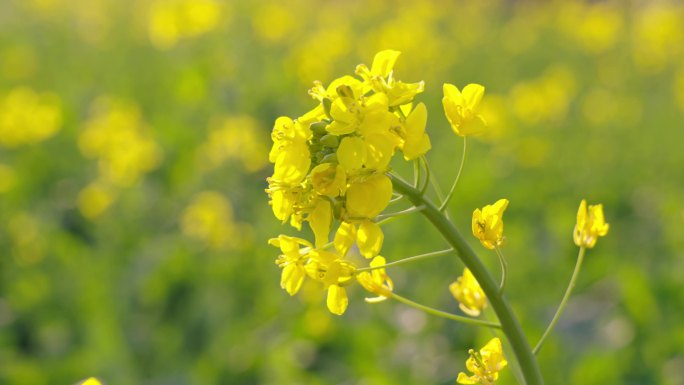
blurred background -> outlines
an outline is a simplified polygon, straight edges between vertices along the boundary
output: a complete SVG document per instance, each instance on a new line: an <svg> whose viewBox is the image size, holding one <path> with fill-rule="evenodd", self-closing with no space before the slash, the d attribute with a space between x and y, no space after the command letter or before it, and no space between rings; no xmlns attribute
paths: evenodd
<svg viewBox="0 0 684 385"><path fill-rule="evenodd" d="M571 236L580 199L603 204L611 232L588 253L572 302L539 356L547 384L684 384L684 150L684 8L679 1L509 1L447 2L435 0L399 4L389 1L241 1L0 0L0 384L71 384L94 374L109 384L451 384L463 368L467 350L491 337L488 331L429 317L397 303L365 304L361 287L351 287L349 309L342 318L327 313L323 290L313 283L293 298L279 288L278 250L265 244L269 237L297 232L274 219L263 191L272 169L267 161L272 123L279 115L298 116L315 106L307 91L314 80L328 81L353 71L357 63L371 64L374 53L386 47L402 51L394 75L406 82L425 81L427 90L416 99L427 103L433 150L427 154L440 185L448 187L457 170L462 143L450 130L441 107L442 83L486 85L485 112L492 134L470 141L466 167L449 213L468 238L472 210L506 196L511 202L506 217L509 298L533 344L539 338L562 296L577 255ZM446 288L464 268L456 257L442 257L390 269L398 293L442 310L460 312ZM387 224L383 253L390 261L445 247L445 242L417 215ZM473 238L472 245L498 275L498 261ZM499 383L512 385L516 379L507 368Z"/></svg>

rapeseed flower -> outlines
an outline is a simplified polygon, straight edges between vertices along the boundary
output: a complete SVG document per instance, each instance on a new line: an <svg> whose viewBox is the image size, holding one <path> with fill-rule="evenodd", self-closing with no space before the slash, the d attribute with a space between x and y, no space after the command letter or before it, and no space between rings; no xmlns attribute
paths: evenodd
<svg viewBox="0 0 684 385"><path fill-rule="evenodd" d="M369 271L365 271L357 274L357 281L368 291L377 295L379 297L371 298L365 298L366 302L373 303L383 301L392 295L393 287L393 283L390 277L386 274L385 269L381 267L386 264L385 258L381 256L377 256L371 261L370 266L373 270Z"/></svg>
<svg viewBox="0 0 684 385"><path fill-rule="evenodd" d="M457 380L458 384L471 385L477 384L488 385L493 384L498 378L499 372L507 366L507 362L503 355L501 342L499 338L492 338L478 353L471 349L469 352L470 356L466 362L466 368L474 374L470 376L463 372L459 373Z"/></svg>
<svg viewBox="0 0 684 385"><path fill-rule="evenodd" d="M499 246L503 243L503 215L509 203L508 199L500 199L492 205L487 205L481 209L474 210L472 218L472 231L475 237L479 239L483 246L489 249L493 249Z"/></svg>
<svg viewBox="0 0 684 385"><path fill-rule="evenodd" d="M609 228L609 224L606 223L604 217L602 204L587 206L586 200L582 200L577 215L577 222L573 234L574 241L577 246L589 248L594 248L598 238L607 235Z"/></svg>
<svg viewBox="0 0 684 385"><path fill-rule="evenodd" d="M356 267L344 258L355 243L361 255L377 264L385 259L377 259L385 237L375 219L389 204L393 189L392 182L386 174L393 156L399 149L407 160L415 159L430 150L430 141L425 131L427 111L422 102L413 108L412 99L423 90L423 83L402 83L394 78L393 67L399 55L398 51L387 50L377 53L370 69L364 65L359 65L356 72L361 79L345 75L334 80L326 87L320 82L315 82L309 93L318 105L298 118L280 117L275 122L271 136L273 143L268 160L275 165L273 173L267 180L269 185L267 190L274 215L283 222L288 222L299 231L303 222L307 222L314 234L315 240L304 253L286 252L277 260L284 269L281 284L291 295L297 291L304 277L303 270L313 280L323 283L328 292L327 307L334 314L343 314L348 304L345 286L350 283ZM334 251L324 250L330 240L330 232L335 223L339 223L333 239ZM287 241L277 241L279 246Z"/></svg>
<svg viewBox="0 0 684 385"><path fill-rule="evenodd" d="M446 83L443 87L443 105L446 116L451 125L452 130L459 136L481 135L485 130L486 126L486 122L483 116L479 113L478 108L481 100L484 94L485 88L478 84L469 84L464 87L462 93L456 86Z"/></svg>
<svg viewBox="0 0 684 385"><path fill-rule="evenodd" d="M487 305L487 299L484 292L475 278L469 269L465 268L462 276L452 283L449 287L450 292L459 303L460 309L465 313L471 316L475 317L479 316L481 312Z"/></svg>

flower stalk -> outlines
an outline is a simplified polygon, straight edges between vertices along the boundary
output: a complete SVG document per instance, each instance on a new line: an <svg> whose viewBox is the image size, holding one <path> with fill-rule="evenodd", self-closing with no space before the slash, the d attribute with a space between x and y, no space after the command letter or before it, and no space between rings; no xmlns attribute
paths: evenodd
<svg viewBox="0 0 684 385"><path fill-rule="evenodd" d="M541 348L544 342L559 320L567 304L576 283L577 278L581 269L586 249L585 247L580 247L575 267L564 296L547 328L533 350L533 354L537 354Z"/></svg>
<svg viewBox="0 0 684 385"><path fill-rule="evenodd" d="M404 195L417 206L424 204L425 208L422 213L442 235L445 239L457 252L462 261L471 271L481 286L487 297L500 322L502 331L508 339L517 358L527 385L543 385L544 383L537 360L524 334L521 326L508 303L499 290L499 286L491 276L482 262L451 221L430 201L419 191L405 181L390 175L395 190L399 193Z"/></svg>

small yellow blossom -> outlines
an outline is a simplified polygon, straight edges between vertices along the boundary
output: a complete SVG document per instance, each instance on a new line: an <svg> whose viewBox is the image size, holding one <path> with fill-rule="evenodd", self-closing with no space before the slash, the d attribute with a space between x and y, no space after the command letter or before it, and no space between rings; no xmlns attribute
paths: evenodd
<svg viewBox="0 0 684 385"><path fill-rule="evenodd" d="M327 306L330 312L337 315L342 315L346 310L348 303L348 298L344 287L352 278L356 269L350 262L343 260L339 254L318 249L313 251L309 254L310 260L305 267L305 271L310 278L324 284L328 291L327 298Z"/></svg>
<svg viewBox="0 0 684 385"><path fill-rule="evenodd" d="M357 228L353 223L345 221L341 223L336 232L333 243L336 250L340 255L346 255L349 250L353 244L356 240L357 234Z"/></svg>
<svg viewBox="0 0 684 385"><path fill-rule="evenodd" d="M466 368L474 374L470 376L461 371L456 379L459 384L468 385L480 384L485 385L492 385L498 378L499 372L507 366L507 362L503 355L501 342L499 338L492 338L478 353L471 349L469 352L470 356L466 362Z"/></svg>
<svg viewBox="0 0 684 385"><path fill-rule="evenodd" d="M423 103L419 103L413 110L407 118L405 124L405 131L404 140L401 147L405 160L411 160L415 159L429 151L431 147L431 143L429 137L425 131L427 120L427 109Z"/></svg>
<svg viewBox="0 0 684 385"><path fill-rule="evenodd" d="M587 206L586 200L582 200L577 215L577 223L574 229L573 237L576 245L581 247L592 248L595 246L598 238L607 235L609 228L609 224L605 223L602 204L596 205L591 205Z"/></svg>
<svg viewBox="0 0 684 385"><path fill-rule="evenodd" d="M377 256L371 261L370 266L373 270L357 274L357 281L368 291L377 295L379 297L371 298L365 298L366 302L373 303L383 301L392 295L393 287L393 283L390 277L386 273L384 268L380 267L386 264L385 258L381 256Z"/></svg>
<svg viewBox="0 0 684 385"><path fill-rule="evenodd" d="M472 229L474 236L478 238L484 247L491 249L501 245L503 241L503 215L509 203L508 199L501 199L492 205L487 205L481 209L474 210L472 220Z"/></svg>
<svg viewBox="0 0 684 385"><path fill-rule="evenodd" d="M384 234L378 223L367 220L360 223L357 234L357 243L360 253L366 258L372 258L378 255L382 247L384 239Z"/></svg>
<svg viewBox="0 0 684 385"><path fill-rule="evenodd" d="M301 249L300 246L304 246L310 249L314 246L307 241L299 238L281 235L277 238L273 238L268 241L270 245L280 248L283 254L276 259L276 264L283 269L281 276L281 288L285 289L290 295L295 295L300 289L306 274L304 264L307 260L306 249Z"/></svg>
<svg viewBox="0 0 684 385"><path fill-rule="evenodd" d="M462 276L455 281L449 287L450 292L459 303L460 309L465 313L471 316L475 317L479 316L481 312L487 305L487 299L484 292L475 278L469 269L465 268Z"/></svg>
<svg viewBox="0 0 684 385"><path fill-rule="evenodd" d="M446 116L451 125L452 130L459 136L479 135L483 133L486 127L486 122L483 117L478 111L478 107L485 91L484 87L478 84L469 84L464 87L463 92L460 92L457 87L451 84L444 84L443 89L444 94L443 101L443 105Z"/></svg>

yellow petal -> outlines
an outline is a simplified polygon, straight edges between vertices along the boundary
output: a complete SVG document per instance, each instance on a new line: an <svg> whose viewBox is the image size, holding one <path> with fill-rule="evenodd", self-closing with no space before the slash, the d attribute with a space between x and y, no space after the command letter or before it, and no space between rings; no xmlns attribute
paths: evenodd
<svg viewBox="0 0 684 385"><path fill-rule="evenodd" d="M327 302L327 306L330 312L337 315L341 315L345 312L348 305L348 299L346 291L343 287L336 285L332 285L328 287Z"/></svg>
<svg viewBox="0 0 684 385"><path fill-rule="evenodd" d="M366 149L364 141L358 137L344 137L342 140L336 152L339 164L342 166L347 173L351 171L361 169L366 160Z"/></svg>
<svg viewBox="0 0 684 385"><path fill-rule="evenodd" d="M377 223L370 221L364 221L359 226L357 237L357 244L362 255L366 258L372 258L378 255L382 247L384 235L380 227Z"/></svg>
<svg viewBox="0 0 684 385"><path fill-rule="evenodd" d="M346 207L349 216L355 219L373 219L387 207L392 195L392 184L388 177L383 174L377 174L361 182L353 183L349 186L346 196Z"/></svg>
<svg viewBox="0 0 684 385"><path fill-rule="evenodd" d="M373 63L371 67L371 75L376 76L386 77L391 73L396 62L401 53L401 52L393 50L384 50L377 53L374 58Z"/></svg>
<svg viewBox="0 0 684 385"><path fill-rule="evenodd" d="M482 85L476 84L469 84L464 87L462 94L464 101L465 107L472 111L476 110L484 94L485 89Z"/></svg>
<svg viewBox="0 0 684 385"><path fill-rule="evenodd" d="M295 295L300 289L304 279L305 271L303 267L294 263L291 263L283 268L281 276L281 288L285 289L291 296Z"/></svg>
<svg viewBox="0 0 684 385"><path fill-rule="evenodd" d="M356 240L357 234L356 226L349 222L342 222L339 227L335 235L334 242L334 246L337 251L340 255L345 256L353 244Z"/></svg>
<svg viewBox="0 0 684 385"><path fill-rule="evenodd" d="M317 248L322 248L328 241L330 228L332 221L332 207L330 202L325 199L318 199L314 208L308 218L308 220L315 236L315 244Z"/></svg>

